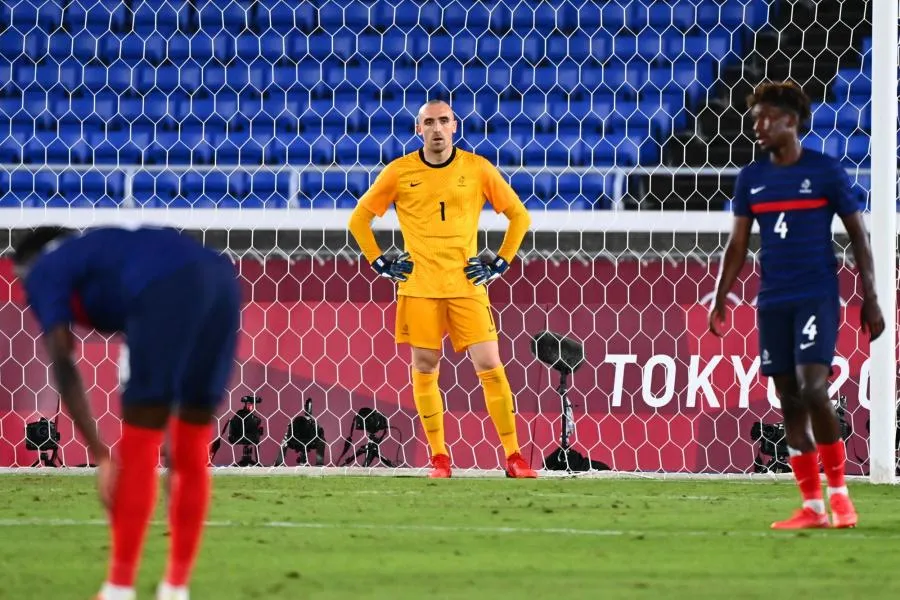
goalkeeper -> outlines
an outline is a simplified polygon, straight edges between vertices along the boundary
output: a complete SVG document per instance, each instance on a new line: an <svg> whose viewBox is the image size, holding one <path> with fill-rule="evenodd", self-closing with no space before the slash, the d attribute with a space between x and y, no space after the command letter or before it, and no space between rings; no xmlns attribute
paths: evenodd
<svg viewBox="0 0 900 600"><path fill-rule="evenodd" d="M529 213L510 186L485 158L453 147L453 137L458 125L449 104L435 99L423 105L417 115L416 132L423 137L424 148L390 162L363 196L351 217L349 227L364 255L380 276L399 282L395 339L412 347L412 383L414 399L431 451L431 478L450 478L451 464L444 438L443 402L437 381L444 333L448 333L456 352L467 350L483 388L487 409L498 433L507 459L506 476L517 478L537 477L520 453L516 432L514 400L499 354L498 337L485 285L501 276L509 267L530 225ZM486 263L476 257L479 219L486 199L497 213L504 213L510 221L502 246L494 259ZM392 260L383 256L371 228L372 218L383 216L391 204L395 204L406 252Z"/></svg>

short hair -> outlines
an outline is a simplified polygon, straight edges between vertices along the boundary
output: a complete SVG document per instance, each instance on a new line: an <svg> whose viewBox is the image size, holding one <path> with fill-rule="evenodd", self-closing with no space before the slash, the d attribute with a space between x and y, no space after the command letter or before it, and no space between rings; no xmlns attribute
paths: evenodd
<svg viewBox="0 0 900 600"><path fill-rule="evenodd" d="M440 98L435 98L427 101L420 107L416 114L416 122L418 122L422 113L426 107L435 105L440 104L446 104L450 108L455 120L455 115L452 108L447 100Z"/></svg>
<svg viewBox="0 0 900 600"><path fill-rule="evenodd" d="M795 113L801 126L806 124L811 115L811 104L810 99L797 84L789 81L782 82L765 82L758 85L746 99L748 109L752 109L756 104L768 104L777 108Z"/></svg>
<svg viewBox="0 0 900 600"><path fill-rule="evenodd" d="M19 265L25 264L41 252L47 244L61 237L68 235L75 230L60 226L40 226L26 233L14 246L13 260L14 264Z"/></svg>

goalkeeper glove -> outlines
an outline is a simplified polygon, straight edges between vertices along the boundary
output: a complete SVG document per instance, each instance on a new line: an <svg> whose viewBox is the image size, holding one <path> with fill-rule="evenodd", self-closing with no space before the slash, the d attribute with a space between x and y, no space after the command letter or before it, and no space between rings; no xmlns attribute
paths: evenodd
<svg viewBox="0 0 900 600"><path fill-rule="evenodd" d="M488 263L483 262L477 257L468 259L468 265L464 270L468 278L476 285L484 285L500 277L509 268L509 263L503 258L498 256L492 261Z"/></svg>
<svg viewBox="0 0 900 600"><path fill-rule="evenodd" d="M408 280L408 275L412 273L413 269L413 264L409 259L411 254L404 252L396 258L392 260L386 259L383 255L377 258L372 264L373 269L377 272L380 277L386 278L396 282L397 281L404 282Z"/></svg>

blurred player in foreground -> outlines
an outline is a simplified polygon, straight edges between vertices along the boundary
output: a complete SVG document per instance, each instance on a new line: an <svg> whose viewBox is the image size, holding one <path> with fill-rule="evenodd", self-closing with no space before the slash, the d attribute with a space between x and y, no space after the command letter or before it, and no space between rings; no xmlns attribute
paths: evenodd
<svg viewBox="0 0 900 600"><path fill-rule="evenodd" d="M24 281L27 299L41 326L60 397L98 468L98 492L110 518L112 542L108 576L97 600L134 600L134 585L145 535L156 501L159 454L167 424L170 432L170 492L169 521L171 544L165 577L157 592L160 600L188 600L187 587L201 539L210 497L209 446L216 407L223 394L234 360L240 316L240 296L235 271L230 261L172 229L135 229L98 228L81 233L59 227L40 227L27 234L15 248L14 260L17 276ZM122 435L113 458L100 438L72 355L75 343L71 328L76 323L105 333L124 332L129 349L130 376L122 397Z"/></svg>
<svg viewBox="0 0 900 600"><path fill-rule="evenodd" d="M782 405L791 465L803 499L803 507L789 519L771 524L776 530L829 527L820 481L819 460L825 470L833 527L855 527L858 518L845 483L845 451L836 414L828 395L828 383L839 328L840 301L836 259L832 244L832 223L835 213L841 218L848 233L860 275L862 296L861 325L873 341L884 331L884 321L876 297L871 250L867 234L846 172L837 159L801 146L797 131L810 116L810 99L792 83L763 83L748 97L756 138L767 155L742 169L735 184L733 230L726 246L714 302L709 314L709 330L718 336L725 321L725 298L745 263L752 223L758 221L761 239L761 283L757 311L762 375L772 377Z"/></svg>
<svg viewBox="0 0 900 600"><path fill-rule="evenodd" d="M444 335L448 332L455 351L467 350L483 388L487 409L499 435L507 460L506 472L509 477L532 478L537 476L521 455L516 432L514 400L499 354L498 337L485 285L504 274L514 257L530 225L530 216L519 198L493 165L480 156L456 148L452 142L458 124L449 104L435 99L423 105L417 114L416 131L424 140L424 148L390 162L360 200L351 217L348 228L378 275L399 283L396 319L396 342L411 344L413 397L431 450L431 478L451 477L451 463L444 439L443 402L438 385L438 372ZM486 263L476 257L479 220L485 201L511 221L501 247L494 259ZM383 256L371 228L372 218L383 216L391 204L395 204L406 251L393 260Z"/></svg>

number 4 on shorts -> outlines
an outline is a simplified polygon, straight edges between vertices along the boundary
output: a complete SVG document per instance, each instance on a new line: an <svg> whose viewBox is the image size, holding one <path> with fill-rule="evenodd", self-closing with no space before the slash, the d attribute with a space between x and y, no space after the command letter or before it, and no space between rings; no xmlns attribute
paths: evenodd
<svg viewBox="0 0 900 600"><path fill-rule="evenodd" d="M801 332L808 337L810 341L814 340L817 334L817 328L815 322L816 316L814 315L808 319Z"/></svg>

